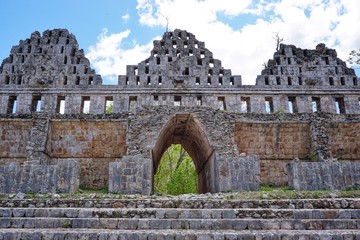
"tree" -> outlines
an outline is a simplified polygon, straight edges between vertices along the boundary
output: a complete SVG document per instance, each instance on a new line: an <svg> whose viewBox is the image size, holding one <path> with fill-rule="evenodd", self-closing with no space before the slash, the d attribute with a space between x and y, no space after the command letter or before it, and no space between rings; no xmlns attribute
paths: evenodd
<svg viewBox="0 0 360 240"><path fill-rule="evenodd" d="M354 50L353 50L349 53L349 57L347 61L352 65L360 65L360 48L358 51Z"/></svg>
<svg viewBox="0 0 360 240"><path fill-rule="evenodd" d="M274 37L273 38L275 41L276 39L276 51L278 51L280 47L280 45L284 40L285 39L279 36L279 32L276 32Z"/></svg>
<svg viewBox="0 0 360 240"><path fill-rule="evenodd" d="M109 114L113 113L113 104L112 103L110 104L106 107L105 113L107 114Z"/></svg>
<svg viewBox="0 0 360 240"><path fill-rule="evenodd" d="M171 145L163 155L161 159L158 167L157 172L154 177L154 189L156 193L176 195L188 193L197 193L198 189L197 182L197 175L194 164L191 158L186 151L179 143L175 145Z"/></svg>

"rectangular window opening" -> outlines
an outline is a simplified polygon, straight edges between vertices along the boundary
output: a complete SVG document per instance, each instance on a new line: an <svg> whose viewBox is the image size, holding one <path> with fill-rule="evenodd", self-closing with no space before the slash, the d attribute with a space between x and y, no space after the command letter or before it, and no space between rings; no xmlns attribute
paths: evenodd
<svg viewBox="0 0 360 240"><path fill-rule="evenodd" d="M5 78L5 84L10 84L10 76L6 75Z"/></svg>
<svg viewBox="0 0 360 240"><path fill-rule="evenodd" d="M234 77L230 77L230 85L235 85L234 82Z"/></svg>
<svg viewBox="0 0 360 240"><path fill-rule="evenodd" d="M287 61L290 66L291 63L291 58L287 58Z"/></svg>
<svg viewBox="0 0 360 240"><path fill-rule="evenodd" d="M63 96L58 96L57 101L56 112L62 114L66 113L65 112L65 97Z"/></svg>
<svg viewBox="0 0 360 240"><path fill-rule="evenodd" d="M14 114L16 113L17 105L17 96L10 96L8 101L7 112L9 114Z"/></svg>
<svg viewBox="0 0 360 240"><path fill-rule="evenodd" d="M129 110L132 111L132 110L136 109L137 105L137 96L130 96L129 99Z"/></svg>
<svg viewBox="0 0 360 240"><path fill-rule="evenodd" d="M198 66L202 66L202 59L200 58L197 59L197 64Z"/></svg>
<svg viewBox="0 0 360 240"><path fill-rule="evenodd" d="M334 85L334 81L332 77L329 77L329 85Z"/></svg>
<svg viewBox="0 0 360 240"><path fill-rule="evenodd" d="M329 65L329 58L328 57L324 57L325 64L328 65Z"/></svg>
<svg viewBox="0 0 360 240"><path fill-rule="evenodd" d="M80 76L76 76L76 80L75 85L80 85Z"/></svg>
<svg viewBox="0 0 360 240"><path fill-rule="evenodd" d="M73 69L73 74L76 74L76 66L74 66Z"/></svg>
<svg viewBox="0 0 360 240"><path fill-rule="evenodd" d="M162 76L159 76L158 79L158 85L162 85Z"/></svg>
<svg viewBox="0 0 360 240"><path fill-rule="evenodd" d="M241 103L240 101L241 111L243 113L249 113L251 109L250 108L250 98L248 97L241 97Z"/></svg>
<svg viewBox="0 0 360 240"><path fill-rule="evenodd" d="M338 74L339 73L338 68L339 67L335 67L335 74Z"/></svg>
<svg viewBox="0 0 360 240"><path fill-rule="evenodd" d="M226 109L225 97L218 97L218 109L221 110L225 111Z"/></svg>
<svg viewBox="0 0 360 240"><path fill-rule="evenodd" d="M140 76L136 76L136 85L140 85Z"/></svg>
<svg viewBox="0 0 360 240"><path fill-rule="evenodd" d="M42 101L41 100L41 96L33 96L32 100L31 111L32 112L40 112L41 110Z"/></svg>
<svg viewBox="0 0 360 240"><path fill-rule="evenodd" d="M94 80L93 76L89 76L88 81L88 85L93 85L94 81Z"/></svg>
<svg viewBox="0 0 360 240"><path fill-rule="evenodd" d="M301 85L303 84L302 77L298 77L298 84Z"/></svg>
<svg viewBox="0 0 360 240"><path fill-rule="evenodd" d="M202 96L197 96L196 99L196 106L202 106Z"/></svg>
<svg viewBox="0 0 360 240"><path fill-rule="evenodd" d="M185 75L189 75L189 67L185 67L185 72L184 73Z"/></svg>
<svg viewBox="0 0 360 240"><path fill-rule="evenodd" d="M168 57L168 62L172 62L172 57Z"/></svg>
<svg viewBox="0 0 360 240"><path fill-rule="evenodd" d="M268 113L273 113L274 111L274 109L272 97L265 97L265 112Z"/></svg>
<svg viewBox="0 0 360 240"><path fill-rule="evenodd" d="M90 98L89 96L86 96L82 97L82 102L81 109L82 113L87 114L91 113L90 112Z"/></svg>
<svg viewBox="0 0 360 240"><path fill-rule="evenodd" d="M346 77L341 77L340 79L341 85L346 85L345 78Z"/></svg>
<svg viewBox="0 0 360 240"><path fill-rule="evenodd" d="M289 113L297 113L298 111L296 100L296 97L288 97L288 105Z"/></svg>
<svg viewBox="0 0 360 240"><path fill-rule="evenodd" d="M320 98L318 97L312 97L312 112L317 112L321 111Z"/></svg>
<svg viewBox="0 0 360 240"><path fill-rule="evenodd" d="M221 77L219 77L218 82L219 85L223 85L223 78Z"/></svg>
<svg viewBox="0 0 360 240"><path fill-rule="evenodd" d="M288 80L288 85L292 85L292 79L289 75Z"/></svg>
<svg viewBox="0 0 360 240"><path fill-rule="evenodd" d="M269 85L269 77L267 76L265 76L265 85Z"/></svg>
<svg viewBox="0 0 360 240"><path fill-rule="evenodd" d="M145 66L145 74L149 74L149 66Z"/></svg>
<svg viewBox="0 0 360 240"><path fill-rule="evenodd" d="M106 114L110 114L113 113L113 97L111 96L109 96L105 98L105 112Z"/></svg>
<svg viewBox="0 0 360 240"><path fill-rule="evenodd" d="M281 80L279 76L278 77L277 75L276 80L277 85L281 85Z"/></svg>
<svg viewBox="0 0 360 240"><path fill-rule="evenodd" d="M356 86L358 85L358 82L357 77L354 77L353 80L353 85Z"/></svg>
<svg viewBox="0 0 360 240"><path fill-rule="evenodd" d="M196 77L195 85L200 85L200 77Z"/></svg>
<svg viewBox="0 0 360 240"><path fill-rule="evenodd" d="M211 85L211 77L208 77L207 84L207 85Z"/></svg>
<svg viewBox="0 0 360 240"><path fill-rule="evenodd" d="M344 114L345 112L345 107L344 98L340 97L339 98L335 98L335 104L336 110L336 114Z"/></svg>
<svg viewBox="0 0 360 240"><path fill-rule="evenodd" d="M278 57L275 58L276 64L276 65L280 65L280 58Z"/></svg>
<svg viewBox="0 0 360 240"><path fill-rule="evenodd" d="M151 85L151 80L150 76L147 76L147 85Z"/></svg>
<svg viewBox="0 0 360 240"><path fill-rule="evenodd" d="M174 106L181 106L181 96L174 96Z"/></svg>
<svg viewBox="0 0 360 240"><path fill-rule="evenodd" d="M154 95L153 98L154 106L159 106L159 99L158 95Z"/></svg>
<svg viewBox="0 0 360 240"><path fill-rule="evenodd" d="M63 81L63 85L67 85L68 83L68 77L66 76L64 76Z"/></svg>
<svg viewBox="0 0 360 240"><path fill-rule="evenodd" d="M136 67L134 67L134 75L138 75L138 68Z"/></svg>
<svg viewBox="0 0 360 240"><path fill-rule="evenodd" d="M159 65L160 65L161 62L160 57L156 57L156 64Z"/></svg>
<svg viewBox="0 0 360 240"><path fill-rule="evenodd" d="M19 75L17 78L17 84L20 85L21 85L22 81L22 75Z"/></svg>

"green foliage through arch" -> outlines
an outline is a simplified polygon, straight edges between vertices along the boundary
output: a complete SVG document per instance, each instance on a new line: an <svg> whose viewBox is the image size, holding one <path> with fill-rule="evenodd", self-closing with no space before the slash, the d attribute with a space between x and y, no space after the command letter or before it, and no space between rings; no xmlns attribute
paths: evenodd
<svg viewBox="0 0 360 240"><path fill-rule="evenodd" d="M154 177L154 189L155 193L175 195L183 194L196 193L198 192L198 179L194 164L191 158L184 148L179 144L172 144L163 155L161 159L156 173Z"/></svg>

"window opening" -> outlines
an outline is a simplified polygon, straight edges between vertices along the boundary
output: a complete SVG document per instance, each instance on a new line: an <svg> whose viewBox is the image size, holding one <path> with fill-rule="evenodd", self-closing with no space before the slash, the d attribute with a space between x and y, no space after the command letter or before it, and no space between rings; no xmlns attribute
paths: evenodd
<svg viewBox="0 0 360 240"><path fill-rule="evenodd" d="M128 76L126 76L125 81L125 85L129 85L129 80Z"/></svg>
<svg viewBox="0 0 360 240"><path fill-rule="evenodd" d="M159 99L158 95L155 95L153 96L154 106L159 106Z"/></svg>
<svg viewBox="0 0 360 240"><path fill-rule="evenodd" d="M113 112L113 98L112 96L109 96L105 97L105 113L108 114L114 113Z"/></svg>
<svg viewBox="0 0 360 240"><path fill-rule="evenodd" d="M94 81L94 80L93 76L89 76L88 81L88 85L93 85Z"/></svg>
<svg viewBox="0 0 360 240"><path fill-rule="evenodd" d="M22 82L22 75L18 75L17 79L17 83L19 86Z"/></svg>
<svg viewBox="0 0 360 240"><path fill-rule="evenodd" d="M328 57L324 57L325 64L328 65L329 65L329 58Z"/></svg>
<svg viewBox="0 0 360 240"><path fill-rule="evenodd" d="M226 110L226 108L225 97L218 97L218 109L221 110Z"/></svg>
<svg viewBox="0 0 360 240"><path fill-rule="evenodd" d="M269 77L267 76L265 76L265 85L269 85Z"/></svg>
<svg viewBox="0 0 360 240"><path fill-rule="evenodd" d="M196 77L195 84L196 85L200 85L200 77Z"/></svg>
<svg viewBox="0 0 360 240"><path fill-rule="evenodd" d="M283 67L280 67L281 73L282 76L284 74Z"/></svg>
<svg viewBox="0 0 360 240"><path fill-rule="evenodd" d="M185 73L184 71L185 75L189 75L189 67L185 67Z"/></svg>
<svg viewBox="0 0 360 240"><path fill-rule="evenodd" d="M17 96L10 96L8 102L7 113L10 114L15 114L17 109Z"/></svg>
<svg viewBox="0 0 360 240"><path fill-rule="evenodd" d="M82 97L82 106L81 104L82 113L87 114L91 113L90 112L90 98L89 96L86 96Z"/></svg>
<svg viewBox="0 0 360 240"><path fill-rule="evenodd" d="M292 79L289 75L288 80L288 85L292 85Z"/></svg>
<svg viewBox="0 0 360 240"><path fill-rule="evenodd" d="M136 66L134 69L134 75L138 75L138 68Z"/></svg>
<svg viewBox="0 0 360 240"><path fill-rule="evenodd" d="M274 111L273 101L271 97L265 97L265 112L268 113L273 113Z"/></svg>
<svg viewBox="0 0 360 240"><path fill-rule="evenodd" d="M296 98L294 97L288 97L288 105L289 113L297 113L298 111L296 102Z"/></svg>
<svg viewBox="0 0 360 240"><path fill-rule="evenodd" d="M338 74L339 73L338 68L339 67L335 67L335 74Z"/></svg>
<svg viewBox="0 0 360 240"><path fill-rule="evenodd" d="M6 75L5 78L5 84L10 84L10 76Z"/></svg>
<svg viewBox="0 0 360 240"><path fill-rule="evenodd" d="M76 80L75 85L80 85L80 76L76 76Z"/></svg>
<svg viewBox="0 0 360 240"><path fill-rule="evenodd" d="M344 114L345 112L345 107L344 98L338 97L340 98L335 98L335 104L336 110L336 114Z"/></svg>
<svg viewBox="0 0 360 240"><path fill-rule="evenodd" d="M332 77L329 77L329 83L330 85L334 85L334 81Z"/></svg>
<svg viewBox="0 0 360 240"><path fill-rule="evenodd" d="M10 55L10 63L13 63L13 55Z"/></svg>
<svg viewBox="0 0 360 240"><path fill-rule="evenodd" d="M241 97L241 100L240 104L241 108L241 112L245 113L249 113L251 109L250 108L250 98L248 97Z"/></svg>
<svg viewBox="0 0 360 240"><path fill-rule="evenodd" d="M58 96L57 101L56 112L62 114L66 113L65 112L65 97L63 96Z"/></svg>
<svg viewBox="0 0 360 240"><path fill-rule="evenodd" d="M358 82L356 77L354 77L353 80L353 85L356 86L358 85Z"/></svg>
<svg viewBox="0 0 360 240"><path fill-rule="evenodd" d="M302 85L303 84L302 79L302 77L298 77L298 81L299 85Z"/></svg>
<svg viewBox="0 0 360 240"><path fill-rule="evenodd" d="M140 76L136 76L136 85L140 85Z"/></svg>
<svg viewBox="0 0 360 240"><path fill-rule="evenodd" d="M234 85L234 77L230 77L230 85Z"/></svg>
<svg viewBox="0 0 360 240"><path fill-rule="evenodd" d="M21 57L21 63L24 63L25 61L25 56L23 54Z"/></svg>
<svg viewBox="0 0 360 240"><path fill-rule="evenodd" d="M211 85L211 77L209 75L207 83L209 85Z"/></svg>
<svg viewBox="0 0 360 240"><path fill-rule="evenodd" d="M321 111L320 98L316 97L312 97L312 112L316 112Z"/></svg>
<svg viewBox="0 0 360 240"><path fill-rule="evenodd" d="M156 60L157 65L160 65L161 62L160 57L157 57Z"/></svg>
<svg viewBox="0 0 360 240"><path fill-rule="evenodd" d="M67 64L67 56L64 56L64 64Z"/></svg>
<svg viewBox="0 0 360 240"><path fill-rule="evenodd" d="M168 62L172 62L172 57L168 57Z"/></svg>
<svg viewBox="0 0 360 240"><path fill-rule="evenodd" d="M41 106L42 102L41 100L41 96L33 96L32 101L31 112L40 112L41 110Z"/></svg>
<svg viewBox="0 0 360 240"><path fill-rule="evenodd" d="M147 76L147 85L151 85L151 80L150 76Z"/></svg>
<svg viewBox="0 0 360 240"><path fill-rule="evenodd" d="M276 65L280 65L280 58L278 57L275 58L276 64Z"/></svg>
<svg viewBox="0 0 360 240"><path fill-rule="evenodd" d="M202 59L200 58L197 59L197 64L198 66L202 66Z"/></svg>
<svg viewBox="0 0 360 240"><path fill-rule="evenodd" d="M67 85L68 81L68 77L66 76L64 76L63 80L63 84L66 85Z"/></svg>
<svg viewBox="0 0 360 240"><path fill-rule="evenodd" d="M303 68L299 67L299 73L302 73L302 69Z"/></svg>
<svg viewBox="0 0 360 240"><path fill-rule="evenodd" d="M341 85L346 85L345 80L345 78L343 77L340 78Z"/></svg>
<svg viewBox="0 0 360 240"><path fill-rule="evenodd" d="M281 81L279 75L278 77L277 75L276 80L277 85L281 85Z"/></svg>
<svg viewBox="0 0 360 240"><path fill-rule="evenodd" d="M162 76L159 76L158 79L158 85L162 85Z"/></svg>
<svg viewBox="0 0 360 240"><path fill-rule="evenodd" d="M137 106L137 96L130 96L129 99L129 111L135 110Z"/></svg>
<svg viewBox="0 0 360 240"><path fill-rule="evenodd" d="M174 96L174 106L181 106L181 96Z"/></svg>
<svg viewBox="0 0 360 240"><path fill-rule="evenodd" d="M287 58L287 61L290 66L291 63L291 58Z"/></svg>
<svg viewBox="0 0 360 240"><path fill-rule="evenodd" d="M76 66L74 66L73 69L73 74L76 74Z"/></svg>
<svg viewBox="0 0 360 240"><path fill-rule="evenodd" d="M202 96L197 96L196 99L196 106L202 106Z"/></svg>
<svg viewBox="0 0 360 240"><path fill-rule="evenodd" d="M149 74L149 66L145 66L145 74Z"/></svg>
<svg viewBox="0 0 360 240"><path fill-rule="evenodd" d="M218 80L219 84L219 85L223 85L223 78L221 77L220 76Z"/></svg>

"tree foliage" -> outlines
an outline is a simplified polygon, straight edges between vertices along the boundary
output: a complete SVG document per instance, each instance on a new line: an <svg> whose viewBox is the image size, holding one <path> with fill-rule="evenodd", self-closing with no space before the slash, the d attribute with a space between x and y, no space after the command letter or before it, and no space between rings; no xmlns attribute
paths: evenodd
<svg viewBox="0 0 360 240"><path fill-rule="evenodd" d="M113 113L113 104L111 104L107 106L105 110L106 115L107 114L109 114Z"/></svg>
<svg viewBox="0 0 360 240"><path fill-rule="evenodd" d="M175 145L171 145L163 155L161 159L156 173L154 177L154 189L156 193L175 195L190 193L198 193L197 179L197 175L194 164L191 158L186 151L179 143Z"/></svg>
<svg viewBox="0 0 360 240"><path fill-rule="evenodd" d="M360 65L360 48L358 51L354 50L353 50L350 52L348 60L347 60L350 64L355 65Z"/></svg>

